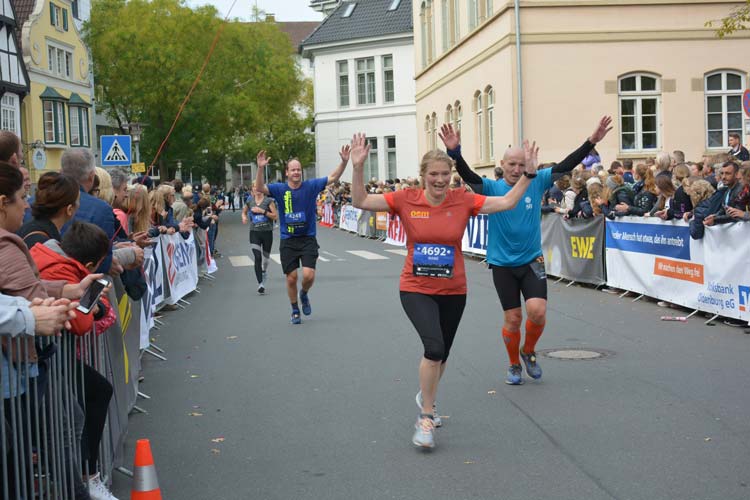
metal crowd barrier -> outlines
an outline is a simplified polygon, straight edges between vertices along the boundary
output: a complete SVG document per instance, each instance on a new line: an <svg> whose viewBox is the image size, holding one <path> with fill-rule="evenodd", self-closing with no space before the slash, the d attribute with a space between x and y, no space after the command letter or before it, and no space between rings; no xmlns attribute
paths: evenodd
<svg viewBox="0 0 750 500"><path fill-rule="evenodd" d="M94 471L83 460L81 437L84 430L86 393L84 378L84 363L109 379L102 338L92 334L79 338L65 331L61 337L35 338L40 363L29 363L29 350L33 344L24 335L12 339L7 335L1 335L3 342L2 365L0 369L0 385L3 389L4 406L0 416L0 439L2 486L0 490L3 500L59 499L76 499L76 489L87 488L83 473ZM107 418L99 447L99 460L95 467L103 482L108 482L113 457Z"/></svg>

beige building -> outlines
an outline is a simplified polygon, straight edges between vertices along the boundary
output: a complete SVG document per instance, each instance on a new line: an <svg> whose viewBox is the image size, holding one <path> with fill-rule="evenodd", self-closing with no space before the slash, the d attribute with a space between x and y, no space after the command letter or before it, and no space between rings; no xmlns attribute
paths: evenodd
<svg viewBox="0 0 750 500"><path fill-rule="evenodd" d="M416 101L419 133L419 154L442 144L437 136L441 124L449 120L461 128L464 157L474 168L483 169L497 164L507 146L528 137L539 142L541 161L559 161L590 134L599 117L608 113L614 117L614 129L597 148L605 165L616 159L649 157L660 151L684 150L687 160L700 160L704 154L728 151L727 134L734 131L742 133L744 143L749 142L750 120L742 111L742 93L747 87L750 68L750 30L720 40L705 23L725 16L742 2L717 0L645 1L617 0L520 0L517 19L514 1L484 0L415 0Z"/></svg>

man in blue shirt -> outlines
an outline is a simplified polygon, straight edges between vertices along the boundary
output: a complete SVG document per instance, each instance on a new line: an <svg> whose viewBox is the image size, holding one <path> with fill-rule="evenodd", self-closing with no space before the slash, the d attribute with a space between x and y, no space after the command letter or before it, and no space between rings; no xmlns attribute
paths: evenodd
<svg viewBox="0 0 750 500"><path fill-rule="evenodd" d="M343 173L349 160L350 146L346 145L341 148L340 155L341 161L337 168L328 176L310 180L302 181L302 166L298 159L292 159L287 162L285 171L287 182L266 185L264 171L270 160L265 151L260 151L257 156L257 167L256 186L258 190L274 198L278 207L280 230L280 258L283 271L286 276L287 293L292 306L291 324L301 324L301 317L297 297L298 267L302 265L302 281L299 299L302 304L302 312L306 315L312 314L308 293L313 285L319 246L316 237L317 218L316 207L317 196L327 185L338 181Z"/></svg>
<svg viewBox="0 0 750 500"><path fill-rule="evenodd" d="M504 313L503 338L510 360L506 383L512 385L523 384L522 370L519 357L523 359L528 375L535 379L541 378L542 372L536 360L535 347L543 331L546 321L547 287L541 240L541 206L543 193L553 185L553 177L567 173L580 164L611 129L611 117L604 116L599 122L596 129L583 145L558 164L538 171L522 199L514 209L489 215L487 260L492 270L493 279ZM460 142L460 131L454 131L452 125L446 124L441 127L440 136L450 155L456 162L457 171L468 185L477 193L489 196L503 196L509 192L522 175L532 177L524 172L524 152L522 148L510 147L505 153L501 163L504 175L502 179L496 180L481 177L471 170L461 155ZM525 342L522 348L520 330L522 318L521 299L522 293L525 300L527 317Z"/></svg>

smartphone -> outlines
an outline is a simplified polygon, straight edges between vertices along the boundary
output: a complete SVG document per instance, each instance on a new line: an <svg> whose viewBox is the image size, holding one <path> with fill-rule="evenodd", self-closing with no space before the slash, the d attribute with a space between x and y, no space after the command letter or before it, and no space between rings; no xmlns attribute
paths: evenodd
<svg viewBox="0 0 750 500"><path fill-rule="evenodd" d="M96 305L99 298L103 290L109 285L109 280L102 278L92 282L79 301L79 304L76 309L85 314L89 314Z"/></svg>

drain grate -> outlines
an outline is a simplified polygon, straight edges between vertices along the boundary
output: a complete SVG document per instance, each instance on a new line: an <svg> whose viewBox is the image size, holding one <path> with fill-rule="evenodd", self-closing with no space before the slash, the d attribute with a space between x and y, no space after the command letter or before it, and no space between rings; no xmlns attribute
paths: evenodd
<svg viewBox="0 0 750 500"><path fill-rule="evenodd" d="M547 349L538 351L537 354L548 358L560 360L582 361L602 359L614 355L614 352L609 350L592 348L559 348L555 349Z"/></svg>

